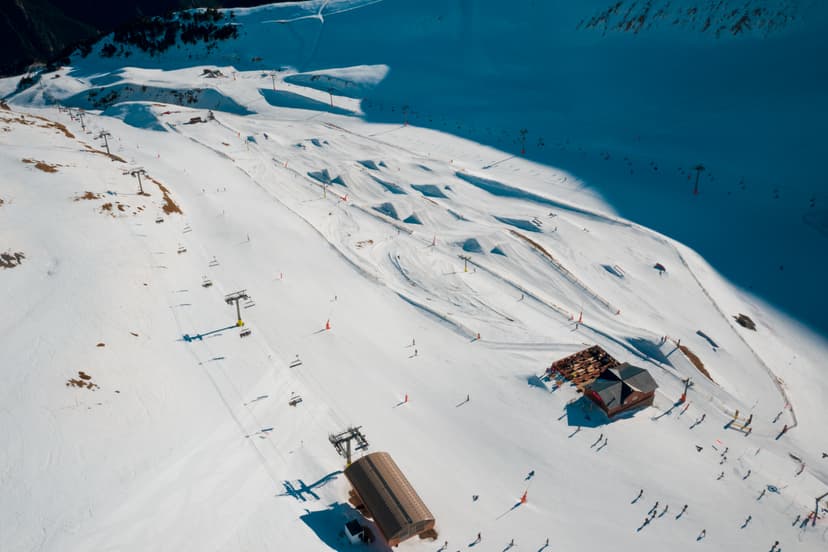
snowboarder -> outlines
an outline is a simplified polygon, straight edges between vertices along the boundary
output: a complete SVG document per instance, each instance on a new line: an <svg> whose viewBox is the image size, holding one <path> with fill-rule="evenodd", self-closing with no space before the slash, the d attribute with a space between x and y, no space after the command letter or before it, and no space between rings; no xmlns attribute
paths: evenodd
<svg viewBox="0 0 828 552"><path fill-rule="evenodd" d="M776 548L779 546L779 540L775 541L771 548L770 552L775 552L779 549Z"/></svg>
<svg viewBox="0 0 828 552"><path fill-rule="evenodd" d="M479 497L479 495L473 495L472 498L473 501L477 501Z"/></svg>

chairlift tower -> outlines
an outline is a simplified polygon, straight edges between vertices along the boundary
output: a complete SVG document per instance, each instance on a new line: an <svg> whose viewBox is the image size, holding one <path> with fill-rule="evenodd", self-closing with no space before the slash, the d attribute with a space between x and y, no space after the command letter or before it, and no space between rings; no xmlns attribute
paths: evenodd
<svg viewBox="0 0 828 552"><path fill-rule="evenodd" d="M697 166L692 169L696 171L696 176L694 189L693 193L694 195L698 195L699 191L698 192L699 179L701 172L705 171L705 167L701 164L697 165Z"/></svg>
<svg viewBox="0 0 828 552"><path fill-rule="evenodd" d="M338 434L329 434L329 440L336 450L338 454L346 459L346 467L351 465L351 440L356 442L354 449L358 451L367 449L369 445L366 438L360 430L361 426L356 427L350 427L346 430Z"/></svg>
<svg viewBox="0 0 828 552"><path fill-rule="evenodd" d="M142 187L141 176L147 174L144 168L135 168L127 173L131 175L137 177L138 182L139 186L139 195L145 195Z"/></svg>
<svg viewBox="0 0 828 552"><path fill-rule="evenodd" d="M245 325L243 321L240 314L240 301L249 299L249 297L245 290L241 290L227 295L225 297L225 301L227 305L235 303L236 308L237 312L237 321L236 325L240 327Z"/></svg>
<svg viewBox="0 0 828 552"><path fill-rule="evenodd" d="M99 138L103 138L103 139L105 143L105 148L107 152L108 155L111 155L109 148L108 143L107 137L110 137L112 135L110 133L104 130L96 137Z"/></svg>

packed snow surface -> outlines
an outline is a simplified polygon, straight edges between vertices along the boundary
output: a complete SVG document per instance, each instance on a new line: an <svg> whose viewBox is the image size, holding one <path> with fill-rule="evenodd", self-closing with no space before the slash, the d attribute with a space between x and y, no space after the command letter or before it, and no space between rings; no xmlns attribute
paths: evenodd
<svg viewBox="0 0 828 552"><path fill-rule="evenodd" d="M157 57L81 58L16 94L11 78L0 83L7 102L0 106L0 277L2 373L0 400L0 549L12 551L169 550L388 550L384 542L350 546L341 531L349 518L370 524L349 504L344 465L327 436L360 425L374 451L389 451L437 519L437 540L410 539L398 550L770 550L823 550L828 545L827 502L815 522L807 521L816 497L828 492L828 434L825 430L825 340L752 291L727 278L692 248L631 216L680 193L672 189L657 198L652 173L635 193L640 210L619 209L601 189L602 170L591 173L593 186L542 156L535 134L522 157L519 128L502 143L470 130L475 106L455 110L458 123L428 124L429 113L393 87L400 51L363 53L362 44L328 43L362 19L373 34L383 21L395 47L406 37L427 38L468 11L468 39L479 45L480 29L512 23L489 16L504 3L481 2L477 9L402 2L328 1L236 11L244 36L207 52L182 49ZM653 406L609 421L571 386L541 377L552 362L597 343L617 359L648 369L659 385ZM435 75L419 89L461 95L443 59ZM693 197L683 174L681 208L698 199L729 215L730 200L714 193ZM452 62L469 53L439 40L409 54L413 62L444 48ZM679 144L666 141L662 166L691 168ZM803 236L800 250L824 258L824 235ZM629 148L629 162L646 166L647 136ZM604 3L590 0L572 23L603 15ZM240 325L226 295L243 290ZM736 413L753 421L748 436L731 423ZM699 40L688 22L678 25L683 41ZM351 64L323 63L348 52L356 59ZM762 36L791 32L765 22ZM740 222L762 209L752 207L732 214ZM532 77L496 85L531 88ZM260 49L273 53L263 62L250 62ZM755 331L736 323L739 315L750 317ZM685 403L677 405L688 377L692 380ZM784 297L817 289L807 282ZM205 79L204 69L220 70L222 77ZM630 189L639 177L623 170Z"/></svg>

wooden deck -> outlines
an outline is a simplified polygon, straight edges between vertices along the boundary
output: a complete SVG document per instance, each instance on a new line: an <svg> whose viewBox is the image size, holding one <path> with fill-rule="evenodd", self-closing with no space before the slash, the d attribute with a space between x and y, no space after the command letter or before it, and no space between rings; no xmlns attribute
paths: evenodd
<svg viewBox="0 0 828 552"><path fill-rule="evenodd" d="M573 383L580 393L588 385L595 381L604 370L618 366L620 363L599 346L596 345L554 362L547 371L551 375L559 374L567 380Z"/></svg>

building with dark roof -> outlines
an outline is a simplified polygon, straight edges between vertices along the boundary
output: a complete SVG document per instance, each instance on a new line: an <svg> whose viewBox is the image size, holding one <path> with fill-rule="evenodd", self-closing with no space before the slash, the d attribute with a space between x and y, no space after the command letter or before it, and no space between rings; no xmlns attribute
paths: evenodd
<svg viewBox="0 0 828 552"><path fill-rule="evenodd" d="M603 371L598 378L584 388L584 394L592 400L610 417L631 409L652 405L657 384L649 372L644 369L625 363L615 367L609 368Z"/></svg>
<svg viewBox="0 0 828 552"><path fill-rule="evenodd" d="M390 546L394 546L407 539L416 535L425 536L436 536L433 530L435 523L434 517L389 454L385 452L373 452L358 459L345 469L345 475L353 487L351 494L351 502L358 508L363 509L366 516L372 518Z"/></svg>

